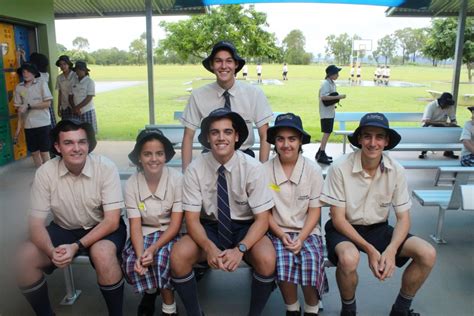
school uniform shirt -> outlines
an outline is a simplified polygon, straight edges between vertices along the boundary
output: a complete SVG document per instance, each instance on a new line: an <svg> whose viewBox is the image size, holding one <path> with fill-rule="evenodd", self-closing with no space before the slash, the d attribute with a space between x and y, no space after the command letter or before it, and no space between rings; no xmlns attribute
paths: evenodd
<svg viewBox="0 0 474 316"><path fill-rule="evenodd" d="M67 169L62 158L57 157L43 164L36 172L31 192L31 206L30 215L39 218L45 218L52 212L54 222L65 229L90 229L102 221L104 217L104 212L120 209L124 207L121 185L117 168L111 160L101 155L89 154L84 167L80 174L76 176Z"/></svg>
<svg viewBox="0 0 474 316"><path fill-rule="evenodd" d="M441 108L438 103L438 100L435 100L431 102L425 107L425 110L422 118L423 122L425 120L438 121L447 122L449 117L450 122L455 121L456 121L455 107L454 106L450 106L444 109Z"/></svg>
<svg viewBox="0 0 474 316"><path fill-rule="evenodd" d="M68 94L73 95L74 105L77 105L83 101L86 97L90 95L95 96L95 84L93 80L88 76L86 76L80 80L76 75L72 80L71 85L71 90ZM83 114L93 109L94 109L93 98L87 105L81 108L81 114Z"/></svg>
<svg viewBox="0 0 474 316"><path fill-rule="evenodd" d="M257 73L257 74L261 74L262 72L262 66L261 65L257 65L256 69Z"/></svg>
<svg viewBox="0 0 474 316"><path fill-rule="evenodd" d="M387 221L391 205L397 213L408 211L412 204L408 190L404 170L399 163L384 154L380 166L376 169L376 173L373 178L363 170L361 160L361 149L343 157L334 162L329 169L323 189L321 197L321 201L333 206L345 208L346 214L346 219L353 225L370 225Z"/></svg>
<svg viewBox="0 0 474 316"><path fill-rule="evenodd" d="M64 110L70 107L69 100L69 95L70 91L71 91L73 78L77 76L74 71L70 71L67 77L66 77L64 73L61 73L57 78L55 89L60 91L61 93L61 98L59 101L59 105L62 110Z"/></svg>
<svg viewBox="0 0 474 316"><path fill-rule="evenodd" d="M231 109L241 115L246 122L247 127L249 131L249 136L242 145L240 149L245 150L254 145L255 141L253 130L253 123L258 128L268 123L272 120L273 114L267 99L262 90L252 85L240 82L236 80L234 84L228 91L230 95ZM181 117L181 122L184 126L193 130L199 129L202 119L208 116L210 112L220 107L224 107L225 99L224 95L225 90L219 86L216 81L193 91Z"/></svg>
<svg viewBox="0 0 474 316"><path fill-rule="evenodd" d="M469 140L474 143L474 129L473 122L471 119L470 121L466 121L464 126L462 132L460 139L461 143L464 140ZM470 152L463 144L461 153L461 157L467 155L474 154L474 153Z"/></svg>
<svg viewBox="0 0 474 316"><path fill-rule="evenodd" d="M143 236L158 231L163 232L168 228L171 221L171 212L182 212L182 203L181 199L182 193L182 174L174 169L164 166L160 180L155 192L150 191L143 172L139 172L132 175L127 181L125 187L125 204L127 211L128 218L141 218Z"/></svg>
<svg viewBox="0 0 474 316"><path fill-rule="evenodd" d="M232 157L224 166L229 198L230 213L233 220L252 220L254 215L271 209L274 205L272 195L268 186L268 180L264 169L260 162L246 154L240 151L236 151ZM213 156L211 152L201 154L201 155L191 163L185 171L183 189L183 210L193 212L201 212L201 217L210 220L217 220L218 213L217 206L217 190L218 170L221 165Z"/></svg>
<svg viewBox="0 0 474 316"><path fill-rule="evenodd" d="M331 93L336 92L336 85L334 81L328 78L326 79L325 79L321 85L319 92L319 109L320 117L321 119L330 118L334 118L335 116L335 105L326 106L324 105L322 100L321 99L322 96L327 96Z"/></svg>
<svg viewBox="0 0 474 316"><path fill-rule="evenodd" d="M277 156L268 161L264 165L269 181L268 187L271 189L275 205L272 211L272 216L279 227L285 232L300 232L306 221L308 214L308 208L321 207L320 197L323 184L322 172L320 166L304 156L300 153L291 175L288 179L282 167L280 160ZM314 228L310 234L314 234L321 235L319 222Z"/></svg>
<svg viewBox="0 0 474 316"><path fill-rule="evenodd" d="M389 68L384 68L383 72L383 76L387 78L389 78L391 73L391 69Z"/></svg>
<svg viewBox="0 0 474 316"><path fill-rule="evenodd" d="M45 81L36 79L35 78L29 87L25 87L25 82L20 83L16 86L14 96L14 104L17 108L23 105L31 104L32 105L54 99ZM36 128L51 125L51 118L48 108L39 109L37 108L33 108L27 111L24 122L24 128L27 129Z"/></svg>

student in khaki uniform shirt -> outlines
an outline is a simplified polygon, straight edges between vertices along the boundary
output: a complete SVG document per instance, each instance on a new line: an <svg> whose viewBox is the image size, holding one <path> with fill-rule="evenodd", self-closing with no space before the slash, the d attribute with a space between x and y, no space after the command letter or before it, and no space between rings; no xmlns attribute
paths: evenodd
<svg viewBox="0 0 474 316"><path fill-rule="evenodd" d="M188 316L200 316L202 312L197 295L196 280L192 268L195 263L206 262L211 268L231 272L235 271L243 258L254 268L251 290L251 298L249 315L260 315L273 289L274 284L275 252L271 242L265 234L268 228L268 218L270 210L274 204L263 167L257 160L237 150L246 139L248 132L244 119L240 115L225 108L213 110L202 122L199 140L202 145L211 150L193 161L185 171L183 189L183 205L188 233L173 246L171 258L172 282L185 306Z"/></svg>
<svg viewBox="0 0 474 316"><path fill-rule="evenodd" d="M76 74L73 70L73 64L67 55L61 55L56 62L55 65L61 69L62 73L57 77L56 84L56 90L58 90L58 115L61 119L65 120L73 118L73 113L71 105L69 103L69 95L71 88L72 82Z"/></svg>
<svg viewBox="0 0 474 316"><path fill-rule="evenodd" d="M470 167L474 166L474 105L468 108L471 114L471 119L465 122L462 133L461 132L460 140L463 144L461 154L461 160L460 162L462 166Z"/></svg>
<svg viewBox="0 0 474 316"><path fill-rule="evenodd" d="M403 274L400 292L390 312L391 316L420 315L410 310L412 299L427 278L435 263L436 251L428 242L409 234L411 201L408 191L403 167L382 152L394 148L402 137L394 130L389 128L388 120L382 113L368 113L361 118L359 126L349 138L351 144L361 149L338 160L329 170L320 200L331 205L330 212L331 219L325 225L328 259L337 266L336 277L342 301L341 316L356 315L355 291L357 284L357 267L359 263L359 250L367 253L369 266L374 276L381 281L391 277L395 271L395 266L401 267L411 259L410 263ZM390 207L395 208L396 222L394 228L388 224Z"/></svg>
<svg viewBox="0 0 474 316"><path fill-rule="evenodd" d="M265 140L266 134L269 124L273 117L273 113L265 96L261 89L252 85L236 80L234 75L238 73L245 64L245 60L238 55L236 49L232 43L226 41L222 41L215 44L210 55L202 61L203 66L216 77L216 81L193 91L182 115L181 122L185 127L182 144L182 166L183 172L192 160L192 145L195 132L200 126L202 119L208 116L210 112L220 107L225 106L242 116L251 132L240 149L255 158L255 153L251 149L255 141L252 129L254 125L257 127L260 140L259 160L263 162L268 160L270 146Z"/></svg>
<svg viewBox="0 0 474 316"><path fill-rule="evenodd" d="M51 274L54 269L67 267L76 255L88 254L97 274L98 284L107 305L109 315L122 315L123 289L124 282L119 262L119 258L126 239L126 227L120 215L120 209L124 206L119 176L116 166L108 159L102 156L91 154L96 145L94 132L90 124L72 120L64 120L59 122L52 131L53 152L58 156L44 164L36 173L32 187L31 198L32 208L29 217L30 240L20 249L18 279L23 293L37 315L54 315L49 301L47 284L43 273ZM46 228L44 222L50 212L54 218Z"/></svg>
<svg viewBox="0 0 474 316"><path fill-rule="evenodd" d="M301 315L297 292L298 283L302 286L305 302L303 315L310 316L318 315L319 309L318 304L322 294L328 291L327 281L324 269L324 254L320 228L321 204L319 200L323 184L321 168L314 162L302 156L302 145L310 142L310 135L304 131L300 117L290 113L278 115L273 127L269 128L267 132L267 141L275 146L276 156L264 164L269 180L269 186L272 190L273 198L275 202L270 219L270 231L269 236L275 248L277 257L276 264L278 282L286 307L286 316L297 316Z"/></svg>
<svg viewBox="0 0 474 316"><path fill-rule="evenodd" d="M138 308L138 315L153 315L155 308L155 300L159 290L162 297L162 316L177 315L176 304L170 282L170 270L169 259L172 247L177 240L183 216L181 199L182 191L182 174L174 169L167 167L166 163L171 160L175 153L172 144L159 129L150 128L142 131L138 134L133 151L129 155L130 161L137 166L138 172L134 174L127 180L125 188L125 202L130 225L130 237L122 254L122 267L128 282L132 285L136 293L144 293Z"/></svg>
<svg viewBox="0 0 474 316"><path fill-rule="evenodd" d="M29 63L25 63L16 71L22 74L23 78L23 82L19 83L15 88L14 97L14 105L18 112L18 122L17 129L14 136L15 143L22 128L24 128L28 152L30 152L34 163L37 168L50 159L49 151L51 146L50 142L51 120L49 109L53 97L45 81L39 79L40 74L35 65Z"/></svg>

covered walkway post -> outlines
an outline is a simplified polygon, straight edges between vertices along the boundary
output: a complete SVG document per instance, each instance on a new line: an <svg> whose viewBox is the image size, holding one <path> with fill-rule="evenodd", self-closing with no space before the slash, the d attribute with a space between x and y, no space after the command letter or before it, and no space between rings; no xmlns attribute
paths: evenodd
<svg viewBox="0 0 474 316"><path fill-rule="evenodd" d="M153 49L152 26L152 19L153 15L152 2L154 0L145 0L146 18L146 37L147 59L147 75L148 89L149 111L149 124L155 124L154 97L154 81L153 68L154 64L153 59Z"/></svg>
<svg viewBox="0 0 474 316"><path fill-rule="evenodd" d="M467 10L467 6L468 0L461 0L458 20L458 24L456 42L455 55L454 60L455 58L455 64L453 76L452 89L453 99L456 100L458 99L459 89L460 74L462 65L462 59L464 43L464 35L466 20Z"/></svg>

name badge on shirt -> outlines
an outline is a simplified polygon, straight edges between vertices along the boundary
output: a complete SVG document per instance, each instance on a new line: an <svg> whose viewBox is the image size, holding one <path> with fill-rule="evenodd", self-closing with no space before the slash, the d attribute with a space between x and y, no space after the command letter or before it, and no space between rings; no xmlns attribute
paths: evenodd
<svg viewBox="0 0 474 316"><path fill-rule="evenodd" d="M277 185L273 183L272 182L269 186L270 189L276 192L280 192L280 187Z"/></svg>
<svg viewBox="0 0 474 316"><path fill-rule="evenodd" d="M139 211L143 212L146 211L146 207L144 203L145 202L140 202L138 206Z"/></svg>

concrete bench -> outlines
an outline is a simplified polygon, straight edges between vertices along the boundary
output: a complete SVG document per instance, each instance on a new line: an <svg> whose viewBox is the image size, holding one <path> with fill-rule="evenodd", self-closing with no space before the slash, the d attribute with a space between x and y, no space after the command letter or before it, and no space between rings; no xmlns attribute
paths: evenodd
<svg viewBox="0 0 474 316"><path fill-rule="evenodd" d="M434 160L429 160L425 159L425 160L418 159L416 160L398 160L399 163L406 169L437 169L440 167L458 167L461 165L460 164L459 160L450 159Z"/></svg>
<svg viewBox="0 0 474 316"><path fill-rule="evenodd" d="M335 117L335 122L338 122L339 126L339 129L334 131L335 135L343 135L343 153L346 154L347 135L351 134L354 131L346 126L346 123L351 122L359 122L362 117L368 113L364 112L336 112ZM421 120L423 116L423 113L413 112L383 112L389 121L392 128L394 122L416 122L421 124Z"/></svg>
<svg viewBox="0 0 474 316"><path fill-rule="evenodd" d="M413 190L412 195L423 206L437 206L439 209L435 234L430 235L431 239L440 245L446 243L443 237L443 228L446 210L473 210L473 186L462 187L474 181L474 167L460 167L440 167L435 178L434 186L448 186L450 189L438 190L434 189L428 190Z"/></svg>

